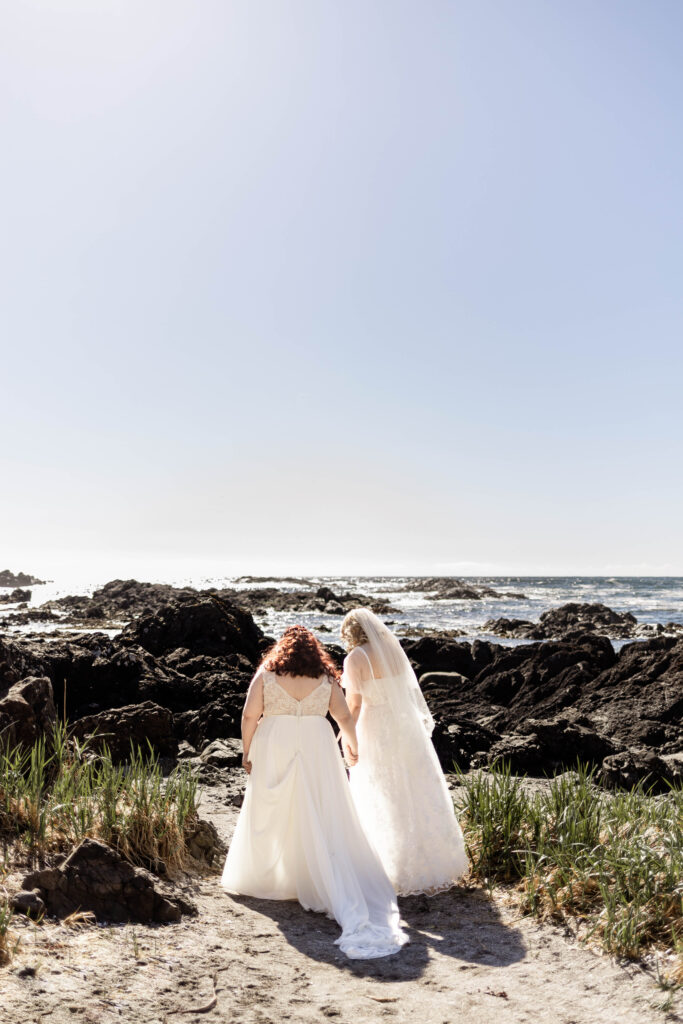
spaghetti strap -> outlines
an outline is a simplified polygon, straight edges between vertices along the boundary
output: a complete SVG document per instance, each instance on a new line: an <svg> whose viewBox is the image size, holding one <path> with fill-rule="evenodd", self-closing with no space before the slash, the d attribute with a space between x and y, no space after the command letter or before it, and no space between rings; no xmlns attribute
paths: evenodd
<svg viewBox="0 0 683 1024"><path fill-rule="evenodd" d="M359 647L359 649L365 657L368 663L370 670L371 676L374 681L375 678L374 673L371 662L369 657L362 647Z"/></svg>

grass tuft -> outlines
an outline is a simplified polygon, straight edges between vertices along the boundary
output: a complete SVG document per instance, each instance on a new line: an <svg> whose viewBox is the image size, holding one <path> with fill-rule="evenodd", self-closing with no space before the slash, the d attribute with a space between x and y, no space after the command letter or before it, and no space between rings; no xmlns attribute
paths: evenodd
<svg viewBox="0 0 683 1024"><path fill-rule="evenodd" d="M106 745L95 754L85 743L70 739L66 724L56 723L51 738L40 738L28 749L18 747L0 749L0 836L7 847L8 841L23 844L34 859L69 847L86 837L101 838L133 863L155 868L162 863L168 871L182 866L186 860L186 839L197 819L198 784L189 766L181 765L165 778L151 744L146 752L133 745L126 765L115 765Z"/></svg>
<svg viewBox="0 0 683 1024"><path fill-rule="evenodd" d="M578 925L583 939L596 941L611 954L637 959L650 950L666 950L674 955L674 967L668 977L675 985L683 985L683 788L673 788L664 796L650 796L642 785L618 795L604 793L594 782L594 771L579 765L577 771L554 777L546 790L531 795L506 764L469 776L459 775L463 791L458 806L474 878L487 884L513 883L522 910L535 916Z"/></svg>
<svg viewBox="0 0 683 1024"><path fill-rule="evenodd" d="M13 918L13 913L7 901L4 899L0 901L0 966L4 965L10 961L18 945L18 940L14 939L10 926Z"/></svg>

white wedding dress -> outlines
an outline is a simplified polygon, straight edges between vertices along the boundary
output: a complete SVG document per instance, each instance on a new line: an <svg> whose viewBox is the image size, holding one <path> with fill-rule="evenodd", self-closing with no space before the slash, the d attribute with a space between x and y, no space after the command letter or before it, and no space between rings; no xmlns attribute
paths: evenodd
<svg viewBox="0 0 683 1024"><path fill-rule="evenodd" d="M273 900L297 899L305 909L326 913L340 924L343 933L336 942L348 957L357 959L376 958L396 953L408 939L400 928L396 896L378 857L368 841L360 825L333 730L326 719L332 686L324 676L303 700L297 700L285 690L274 673L262 672L264 711L250 746L249 757L252 765L245 796L223 871L222 884L229 892Z"/></svg>
<svg viewBox="0 0 683 1024"><path fill-rule="evenodd" d="M452 887L469 867L463 836L454 811L453 802L430 737L433 722L411 666L398 641L375 615L363 609L362 625L371 642L354 648L345 660L342 681L349 697L352 692L361 693L362 703L357 727L359 758L357 765L350 769L351 790L363 828L380 856L384 867L398 895L424 894L431 895ZM382 673L376 676L371 659Z"/></svg>

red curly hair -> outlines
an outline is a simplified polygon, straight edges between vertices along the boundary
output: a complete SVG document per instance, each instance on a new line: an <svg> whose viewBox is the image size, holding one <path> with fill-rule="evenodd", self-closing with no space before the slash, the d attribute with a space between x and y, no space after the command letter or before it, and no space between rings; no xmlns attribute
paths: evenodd
<svg viewBox="0 0 683 1024"><path fill-rule="evenodd" d="M266 654L260 667L280 675L289 675L317 678L324 673L333 680L338 680L339 672L332 659L312 633L302 625L294 625L287 628L280 638Z"/></svg>

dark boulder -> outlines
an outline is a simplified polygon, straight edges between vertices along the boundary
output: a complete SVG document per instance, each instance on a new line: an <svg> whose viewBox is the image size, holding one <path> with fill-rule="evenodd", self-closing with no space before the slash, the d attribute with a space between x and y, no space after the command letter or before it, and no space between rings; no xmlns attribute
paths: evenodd
<svg viewBox="0 0 683 1024"><path fill-rule="evenodd" d="M44 915L46 911L46 906L39 889L35 889L30 891L23 890L13 894L9 901L10 908L16 913L19 913L35 920L40 920Z"/></svg>
<svg viewBox="0 0 683 1024"><path fill-rule="evenodd" d="M7 569L0 571L0 587L10 587L14 588L23 587L27 587L35 585L42 585L44 581L23 572L14 573Z"/></svg>
<svg viewBox="0 0 683 1024"><path fill-rule="evenodd" d="M490 619L486 620L481 628L483 633L490 633L500 637L523 638L528 638L535 627L534 623L529 620L517 619L513 619L503 617L495 619Z"/></svg>
<svg viewBox="0 0 683 1024"><path fill-rule="evenodd" d="M66 698L66 715L71 720L109 708L137 703L142 700L153 699L152 693L158 690L171 697L179 687L193 688L193 683L159 663L146 651L132 644L122 645L118 638L112 638L102 633L91 633L74 638L54 640L44 638L0 640L0 689L28 675L45 675L51 680L60 718L65 712L64 702Z"/></svg>
<svg viewBox="0 0 683 1024"><path fill-rule="evenodd" d="M358 593L335 594L329 587L322 586L313 592L304 590L287 591L274 587L243 590L222 590L221 595L252 611L260 612L266 610L301 612L318 612L324 614L340 616L357 607L367 607L379 615L391 614L398 610L384 599Z"/></svg>
<svg viewBox="0 0 683 1024"><path fill-rule="evenodd" d="M505 734L486 751L474 758L471 763L474 768L504 764L508 765L514 774L528 774L534 776L543 776L550 767L546 765L543 746L535 734L531 733L526 735L512 734Z"/></svg>
<svg viewBox="0 0 683 1024"><path fill-rule="evenodd" d="M242 763L242 742L236 738L217 738L208 744L199 755L202 762L216 767L229 768L240 767Z"/></svg>
<svg viewBox="0 0 683 1024"><path fill-rule="evenodd" d="M598 774L598 780L608 788L630 789L640 783L646 791L654 793L667 793L673 784L681 784L683 780L683 768L660 757L654 751L639 749L629 749L606 757Z"/></svg>
<svg viewBox="0 0 683 1024"><path fill-rule="evenodd" d="M196 906L145 869L133 866L106 844L96 839L85 838L60 866L31 873L23 881L24 890L38 890L49 913L63 919L75 911L91 911L100 921L127 922L172 922L180 920L182 914L196 914Z"/></svg>
<svg viewBox="0 0 683 1024"><path fill-rule="evenodd" d="M227 847L220 837L216 828L213 823L204 819L199 819L194 829L186 839L187 850L192 857L207 867L219 867L227 854Z"/></svg>
<svg viewBox="0 0 683 1024"><path fill-rule="evenodd" d="M259 660L263 649L265 636L248 612L232 603L216 597L206 597L174 602L163 606L154 612L140 617L125 628L121 636L122 640L138 644L155 656L163 655L184 647L193 655L205 655L219 657L236 654L243 654L254 667Z"/></svg>
<svg viewBox="0 0 683 1024"><path fill-rule="evenodd" d="M615 754L618 748L610 738L597 732L586 723L566 716L557 716L550 720L527 719L521 723L515 732L505 734L489 748L485 761L490 765L503 761L508 762L514 772L541 775L576 768L579 762L590 767L600 766L604 758Z"/></svg>
<svg viewBox="0 0 683 1024"><path fill-rule="evenodd" d="M174 732L173 714L168 710L147 700L139 704L112 709L78 719L71 726L72 734L80 739L89 738L89 749L100 751L106 745L114 762L120 762L129 759L132 744L147 754L150 746L157 754L167 757L177 756L178 742Z"/></svg>
<svg viewBox="0 0 683 1024"><path fill-rule="evenodd" d="M18 588L16 588L8 594L0 594L0 603L17 603L30 601L32 594L30 590Z"/></svg>
<svg viewBox="0 0 683 1024"><path fill-rule="evenodd" d="M435 723L432 740L443 770L447 772L453 771L454 766L462 770L468 770L475 755L489 750L500 737L496 732L479 723L463 719L448 722L439 718Z"/></svg>
<svg viewBox="0 0 683 1024"><path fill-rule="evenodd" d="M615 637L631 637L638 620L629 612L619 613L600 603L571 602L557 608L546 611L540 617L538 626L535 632L538 638L560 637L579 630L585 632L595 632Z"/></svg>
<svg viewBox="0 0 683 1024"><path fill-rule="evenodd" d="M584 685L577 703L578 710L590 716L600 730L616 737L627 746L657 748L660 753L675 753L683 749L683 639L664 637L625 645L615 662Z"/></svg>
<svg viewBox="0 0 683 1024"><path fill-rule="evenodd" d="M11 685L0 700L0 743L11 745L32 745L39 736L50 733L56 720L56 713L51 682L47 677L28 677Z"/></svg>
<svg viewBox="0 0 683 1024"><path fill-rule="evenodd" d="M428 672L419 677L419 684L424 696L433 715L449 722L452 717L451 712L458 699L472 687L471 681L465 676L456 672Z"/></svg>
<svg viewBox="0 0 683 1024"><path fill-rule="evenodd" d="M454 640L445 640L430 636L415 639L409 638L401 638L401 644L416 672L418 678L428 673L441 672L455 672L471 679L475 673L475 669L471 648L468 643Z"/></svg>
<svg viewBox="0 0 683 1024"><path fill-rule="evenodd" d="M236 669L242 672L252 675L254 670L253 664L244 654L237 652L232 652L220 657L214 657L203 654L199 655L193 654L186 648L180 648L160 657L163 665L190 678L211 676L222 673L229 669Z"/></svg>
<svg viewBox="0 0 683 1024"><path fill-rule="evenodd" d="M244 693L226 693L221 697L201 706L190 709L174 715L175 735L198 749L215 739L224 738L238 738L241 733L241 716L245 697Z"/></svg>
<svg viewBox="0 0 683 1024"><path fill-rule="evenodd" d="M488 703L507 709L503 722L497 724L513 728L523 715L546 718L554 715L575 703L585 686L614 664L616 655L608 638L588 634L572 640L523 645L502 649L476 676L468 698L467 708L483 708Z"/></svg>

